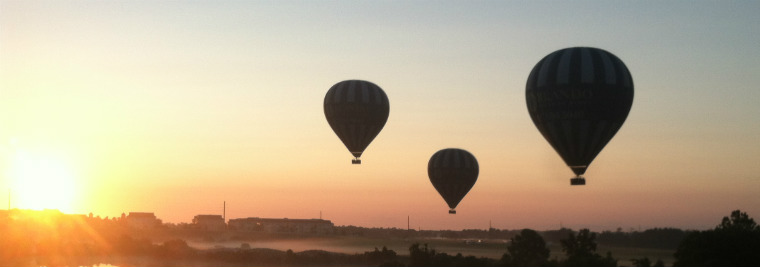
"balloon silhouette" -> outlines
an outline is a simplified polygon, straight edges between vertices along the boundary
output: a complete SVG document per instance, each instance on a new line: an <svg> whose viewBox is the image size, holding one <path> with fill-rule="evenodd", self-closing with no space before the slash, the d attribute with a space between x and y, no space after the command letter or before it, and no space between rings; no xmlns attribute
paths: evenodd
<svg viewBox="0 0 760 267"><path fill-rule="evenodd" d="M586 47L575 47L558 50L548 55L538 62L529 75L526 88L526 100L531 119L544 137L576 175L571 181L571 185L584 185L586 180L582 176L593 160L618 131L626 119L632 106L634 91L632 77L624 63L616 56L602 49Z"/></svg>
<svg viewBox="0 0 760 267"><path fill-rule="evenodd" d="M361 164L361 155L367 147L379 133L387 121L389 114L389 101L384 91L378 86L371 82L359 80L346 80L333 85L328 91L324 100L324 112L329 125L355 158L351 160L353 164Z"/></svg>
<svg viewBox="0 0 760 267"><path fill-rule="evenodd" d="M455 208L470 190L476 182L479 172L479 168L477 160L472 154L465 150L454 148L448 148L437 151L430 159L428 165L428 175L430 180L434 187L444 199L450 208L449 213L456 214Z"/></svg>

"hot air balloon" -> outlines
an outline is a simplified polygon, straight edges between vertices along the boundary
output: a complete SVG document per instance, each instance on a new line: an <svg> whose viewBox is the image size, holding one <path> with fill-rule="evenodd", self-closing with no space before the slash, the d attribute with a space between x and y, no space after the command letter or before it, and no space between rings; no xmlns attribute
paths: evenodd
<svg viewBox="0 0 760 267"><path fill-rule="evenodd" d="M526 88L526 100L530 117L540 132L576 175L571 181L571 185L584 185L586 179L582 176L593 160L618 131L626 119L632 106L634 91L632 77L624 63L616 56L602 49L586 47L575 47L558 50L548 55L538 62L529 75Z"/></svg>
<svg viewBox="0 0 760 267"><path fill-rule="evenodd" d="M429 161L428 166L428 175L430 180L434 187L444 199L450 208L449 213L456 214L456 207L473 186L477 179L479 172L479 167L476 158L466 150L454 148L441 149L433 155Z"/></svg>
<svg viewBox="0 0 760 267"><path fill-rule="evenodd" d="M361 155L367 147L379 133L387 121L389 114L389 100L384 91L378 86L371 82L359 80L346 80L333 85L328 91L324 100L324 112L329 125L354 157L352 164L361 164Z"/></svg>

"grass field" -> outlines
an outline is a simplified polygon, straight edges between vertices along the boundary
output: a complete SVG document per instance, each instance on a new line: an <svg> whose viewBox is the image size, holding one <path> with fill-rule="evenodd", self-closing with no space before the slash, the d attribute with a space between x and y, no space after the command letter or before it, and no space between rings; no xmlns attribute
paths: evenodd
<svg viewBox="0 0 760 267"><path fill-rule="evenodd" d="M415 243L426 244L437 252L453 255L460 253L465 256L469 255L499 259L506 252L507 240L467 240L438 238L430 239L403 239L397 238L389 239L358 237L338 237L331 238L288 239L251 241L201 242L189 242L190 246L201 249L218 247L235 248L240 247L242 243L247 243L253 248L270 248L284 251L290 249L296 252L311 250L321 250L352 254L361 253L374 250L374 248L380 249L384 246L400 255L408 255L410 246ZM668 267L673 261L673 250L651 249L599 246L597 252L604 256L609 250L612 254L613 258L618 259L619 266L632 266L630 259L648 257L653 263L659 259L663 260ZM562 259L564 255L559 244L551 243L547 245L551 252L550 258Z"/></svg>
<svg viewBox="0 0 760 267"><path fill-rule="evenodd" d="M635 258L638 259L646 257L654 264L658 259L663 261L666 266L671 266L675 260L673 256L675 250L641 248L621 247L612 247L598 246L597 252L602 255L606 255L609 250L612 254L613 258L618 259L618 266L633 266L630 260Z"/></svg>

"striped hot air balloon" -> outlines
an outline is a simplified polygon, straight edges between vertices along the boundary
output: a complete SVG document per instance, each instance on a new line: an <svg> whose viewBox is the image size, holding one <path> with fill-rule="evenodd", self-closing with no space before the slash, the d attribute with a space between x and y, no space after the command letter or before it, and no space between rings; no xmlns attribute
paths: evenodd
<svg viewBox="0 0 760 267"><path fill-rule="evenodd" d="M532 120L540 132L577 176L571 179L571 185L582 185L586 182L582 176L592 161L619 130L626 119L632 106L634 91L632 77L624 63L616 56L602 49L586 47L573 47L556 51L543 58L532 70L527 81L526 92L527 107Z"/></svg>
<svg viewBox="0 0 760 267"><path fill-rule="evenodd" d="M346 80L333 85L328 91L324 100L324 112L329 125L355 158L351 160L353 164L361 164L360 156L382 129L387 121L389 114L389 100L384 91L378 86L371 82L359 80Z"/></svg>
<svg viewBox="0 0 760 267"><path fill-rule="evenodd" d="M450 208L449 213L456 214L455 208L470 190L476 182L479 172L479 166L475 157L466 150L454 148L448 148L437 151L430 159L428 165L428 175L430 180L434 187L444 199Z"/></svg>

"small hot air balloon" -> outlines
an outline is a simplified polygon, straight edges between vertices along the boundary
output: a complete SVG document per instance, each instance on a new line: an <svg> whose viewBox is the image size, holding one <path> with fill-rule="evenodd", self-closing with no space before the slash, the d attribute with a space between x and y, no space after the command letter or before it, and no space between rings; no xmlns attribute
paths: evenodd
<svg viewBox="0 0 760 267"><path fill-rule="evenodd" d="M586 180L582 176L592 161L619 130L626 119L632 106L634 91L632 77L624 63L616 56L602 49L586 47L573 47L556 51L543 58L532 70L527 81L526 92L527 107L532 120L540 132L576 175L571 181L571 185L584 185Z"/></svg>
<svg viewBox="0 0 760 267"><path fill-rule="evenodd" d="M389 114L389 100L384 91L378 86L371 82L359 80L346 80L333 85L328 91L324 100L324 113L330 126L354 157L352 164L361 164L361 155L367 147L379 133L387 121Z"/></svg>
<svg viewBox="0 0 760 267"><path fill-rule="evenodd" d="M428 175L430 180L434 187L444 199L450 208L449 213L456 214L455 208L470 190L476 182L479 172L479 167L476 158L466 150L454 148L441 149L433 155L429 161L428 166Z"/></svg>

